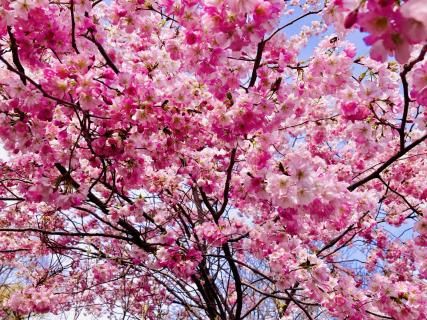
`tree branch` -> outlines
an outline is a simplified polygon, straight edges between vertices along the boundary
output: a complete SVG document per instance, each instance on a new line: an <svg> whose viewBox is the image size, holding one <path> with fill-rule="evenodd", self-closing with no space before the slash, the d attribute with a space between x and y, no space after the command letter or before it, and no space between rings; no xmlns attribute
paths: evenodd
<svg viewBox="0 0 427 320"><path fill-rule="evenodd" d="M101 44L98 42L93 34L93 32L91 32L90 36L85 36L85 38L94 43L98 50L105 60L107 65L117 74L120 72L116 65L114 63L109 56Z"/></svg>
<svg viewBox="0 0 427 320"><path fill-rule="evenodd" d="M136 229L130 224L122 218L118 220L118 224L126 230L132 238L134 243L138 246L145 251L149 253L156 253L156 248L152 245L141 239L140 232ZM109 211L104 203L90 191L88 194L88 200L93 203L105 214L109 214ZM68 170L59 163L55 163L55 166L62 175L68 177L71 182L72 186L76 189L80 188L80 184L73 179Z"/></svg>
<svg viewBox="0 0 427 320"><path fill-rule="evenodd" d="M347 189L350 191L354 191L355 189L376 178L378 178L379 174L382 172L397 160L408 152L427 139L427 134L426 134L403 149L398 152L372 173L366 177L349 186Z"/></svg>
<svg viewBox="0 0 427 320"><path fill-rule="evenodd" d="M32 79L23 73L18 70L16 70L0 53L0 61L2 61L6 66L8 70L16 74L21 77L24 77L32 84L41 92L43 96L56 102L65 106L71 107L75 107L75 104L66 101L55 97L46 92L39 83L36 82Z"/></svg>
<svg viewBox="0 0 427 320"><path fill-rule="evenodd" d="M258 43L256 56L252 72L250 82L248 88L253 87L255 84L257 77L257 71L260 66L261 60L262 60L262 56L265 45L265 41L263 40L262 40Z"/></svg>
<svg viewBox="0 0 427 320"><path fill-rule="evenodd" d="M12 32L12 28L9 26L7 26L7 29L11 44L12 58L14 64L21 74L19 75L22 82L25 86L27 84L27 80L25 74L25 70L22 65L19 58L18 47L13 33Z"/></svg>
<svg viewBox="0 0 427 320"><path fill-rule="evenodd" d="M405 65L403 70L400 75L402 81L404 97L404 107L402 116L401 125L399 130L400 144L400 150L403 151L405 146L405 127L407 122L407 118L409 110L410 101L408 84L406 76L413 68L415 64L423 60L427 52L427 44L422 49L419 55L416 59Z"/></svg>
<svg viewBox="0 0 427 320"><path fill-rule="evenodd" d="M412 211L421 216L423 216L423 214L412 205L406 198L406 197L397 191L390 187L390 183L386 183L386 181L382 178L380 174L379 173L377 178L387 187L387 190L389 190L393 193L402 198L402 199L408 206Z"/></svg>
<svg viewBox="0 0 427 320"><path fill-rule="evenodd" d="M23 201L26 199L19 197L0 197L0 201Z"/></svg>
<svg viewBox="0 0 427 320"><path fill-rule="evenodd" d="M241 315L243 304L243 298L242 283L238 269L232 257L232 256L228 243L226 243L222 245L222 249L223 249L225 257L230 267L235 283L236 295L237 295L235 304L236 308L235 316L235 320L239 320L241 319Z"/></svg>
<svg viewBox="0 0 427 320"><path fill-rule="evenodd" d="M98 233L76 232L62 231L51 231L35 228L0 228L0 232L33 232L40 233L46 235L57 235L61 236L80 237L105 237L123 240L127 241L131 241L131 238L129 238L117 235L112 234Z"/></svg>
<svg viewBox="0 0 427 320"><path fill-rule="evenodd" d="M323 9L315 11L308 12L301 16L293 20L279 28L272 33L269 37L264 40L266 42L268 41L279 32L287 27L304 18L307 16L320 13L322 10Z"/></svg>
<svg viewBox="0 0 427 320"><path fill-rule="evenodd" d="M230 186L230 182L231 180L233 167L235 163L235 160L237 148L236 147L232 149L229 166L228 165L226 180L224 189L223 202L223 203L220 209L216 215L216 218L219 219L224 212L228 203L229 197Z"/></svg>
<svg viewBox="0 0 427 320"><path fill-rule="evenodd" d="M71 38L72 44L72 46L77 54L79 54L80 53L77 46L76 42L75 31L75 25L74 6L74 0L70 0L71 21L71 34L72 40Z"/></svg>

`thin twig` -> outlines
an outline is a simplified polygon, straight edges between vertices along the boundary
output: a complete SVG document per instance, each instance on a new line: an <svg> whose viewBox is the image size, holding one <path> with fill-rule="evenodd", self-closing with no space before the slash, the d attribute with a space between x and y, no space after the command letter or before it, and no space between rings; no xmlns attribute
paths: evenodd
<svg viewBox="0 0 427 320"><path fill-rule="evenodd" d="M270 36L265 39L265 42L269 41L274 36L279 32L287 27L304 18L307 16L320 13L322 10L323 9L315 11L308 12L301 16L293 20L279 28L273 32Z"/></svg>

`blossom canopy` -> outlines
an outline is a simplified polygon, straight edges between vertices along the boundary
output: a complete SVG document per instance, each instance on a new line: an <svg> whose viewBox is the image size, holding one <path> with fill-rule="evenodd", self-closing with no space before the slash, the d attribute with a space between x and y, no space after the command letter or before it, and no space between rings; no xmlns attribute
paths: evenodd
<svg viewBox="0 0 427 320"><path fill-rule="evenodd" d="M215 320L268 319L427 319L427 109L427 3L423 0L176 0L64 0L0 0L0 141L8 160L0 163L0 266L11 271L0 304L0 318L13 319L43 314L86 313L110 319L206 319ZM353 44L354 34L365 44Z"/></svg>

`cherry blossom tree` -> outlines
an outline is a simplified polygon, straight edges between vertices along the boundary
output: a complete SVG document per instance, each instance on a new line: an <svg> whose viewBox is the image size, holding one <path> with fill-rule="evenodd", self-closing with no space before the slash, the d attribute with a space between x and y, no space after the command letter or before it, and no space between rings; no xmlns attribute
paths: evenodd
<svg viewBox="0 0 427 320"><path fill-rule="evenodd" d="M12 270L16 288L1 301L0 317L82 311L112 319L427 319L427 288L427 145L427 3L423 0L157 0L63 0L0 0L0 138L9 160L0 164L0 265ZM360 33L371 53L362 55L348 36Z"/></svg>

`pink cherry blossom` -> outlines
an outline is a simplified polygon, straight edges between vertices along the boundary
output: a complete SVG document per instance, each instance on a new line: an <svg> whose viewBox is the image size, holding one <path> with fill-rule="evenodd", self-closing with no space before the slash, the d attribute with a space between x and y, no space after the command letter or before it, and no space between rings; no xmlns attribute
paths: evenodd
<svg viewBox="0 0 427 320"><path fill-rule="evenodd" d="M0 0L0 269L1 286L0 319L38 317L67 319L73 312L104 318L137 319L396 319L427 319L427 266L426 199L427 81L426 10L422 0L347 0L323 1L311 0L228 0L90 1Z"/></svg>
<svg viewBox="0 0 427 320"><path fill-rule="evenodd" d="M411 0L405 2L402 6L400 10L403 16L406 20L404 23L402 30L411 42L415 43L419 43L427 39L427 8L424 1L420 0Z"/></svg>
<svg viewBox="0 0 427 320"><path fill-rule="evenodd" d="M369 111L363 106L354 101L352 102L347 102L342 104L341 107L342 112L345 119L354 121L355 120L363 120L369 115Z"/></svg>

